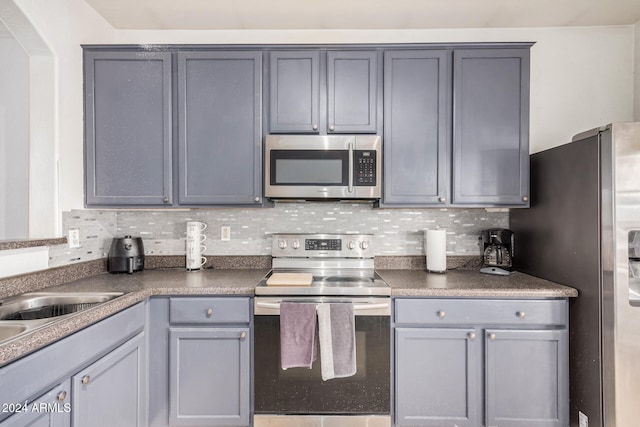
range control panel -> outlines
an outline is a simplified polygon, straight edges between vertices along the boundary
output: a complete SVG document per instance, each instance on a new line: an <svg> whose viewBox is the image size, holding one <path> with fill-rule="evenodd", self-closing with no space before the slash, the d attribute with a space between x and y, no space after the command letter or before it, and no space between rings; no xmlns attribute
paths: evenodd
<svg viewBox="0 0 640 427"><path fill-rule="evenodd" d="M354 169L354 184L357 186L376 186L376 156L377 152L370 150L355 150Z"/></svg>
<svg viewBox="0 0 640 427"><path fill-rule="evenodd" d="M369 234L347 234L343 235L329 234L274 234L272 241L272 257L303 257L310 258L314 257L333 258L374 258L373 235Z"/></svg>

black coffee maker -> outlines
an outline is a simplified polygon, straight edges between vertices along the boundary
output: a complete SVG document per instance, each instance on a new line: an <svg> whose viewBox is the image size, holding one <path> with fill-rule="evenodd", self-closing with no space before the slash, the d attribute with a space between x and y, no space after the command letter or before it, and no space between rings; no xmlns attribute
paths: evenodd
<svg viewBox="0 0 640 427"><path fill-rule="evenodd" d="M514 234L511 230L505 229L488 229L482 231L483 253L483 266L480 271L483 273L499 275L509 275L513 273L514 239Z"/></svg>

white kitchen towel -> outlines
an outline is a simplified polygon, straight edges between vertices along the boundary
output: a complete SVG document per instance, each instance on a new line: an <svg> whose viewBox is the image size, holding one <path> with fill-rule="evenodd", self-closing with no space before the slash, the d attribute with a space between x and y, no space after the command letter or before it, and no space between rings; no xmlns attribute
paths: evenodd
<svg viewBox="0 0 640 427"><path fill-rule="evenodd" d="M355 375L357 369L356 362L355 323L353 305L349 303L324 303L317 305L318 323L318 330L320 345L321 367L322 379L326 381L330 379L347 377Z"/></svg>
<svg viewBox="0 0 640 427"><path fill-rule="evenodd" d="M281 366L284 371L289 368L300 367L311 369L313 362L317 359L316 312L316 304L306 303L288 303L282 302L280 305L280 330L281 352Z"/></svg>

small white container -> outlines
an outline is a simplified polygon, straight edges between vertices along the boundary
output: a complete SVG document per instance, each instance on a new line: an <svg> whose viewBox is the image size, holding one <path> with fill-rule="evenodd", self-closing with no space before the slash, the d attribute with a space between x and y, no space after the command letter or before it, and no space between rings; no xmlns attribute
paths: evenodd
<svg viewBox="0 0 640 427"><path fill-rule="evenodd" d="M186 266L187 270L197 270L203 267L206 262L206 258L202 255L206 250L204 243L206 236L203 232L207 226L205 223L196 221L187 222L186 241Z"/></svg>

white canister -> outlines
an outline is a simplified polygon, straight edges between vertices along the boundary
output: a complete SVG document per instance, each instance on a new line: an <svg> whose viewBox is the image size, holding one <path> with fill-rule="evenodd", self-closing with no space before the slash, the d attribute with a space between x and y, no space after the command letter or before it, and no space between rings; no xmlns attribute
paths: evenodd
<svg viewBox="0 0 640 427"><path fill-rule="evenodd" d="M206 250L204 243L206 239L206 235L202 232L208 227L205 223L196 221L187 221L186 236L186 268L189 270L196 270L202 268L206 262L206 258L202 255Z"/></svg>
<svg viewBox="0 0 640 427"><path fill-rule="evenodd" d="M427 229L425 232L425 243L426 267L427 271L443 273L446 272L447 263L446 260L446 230L440 229Z"/></svg>

